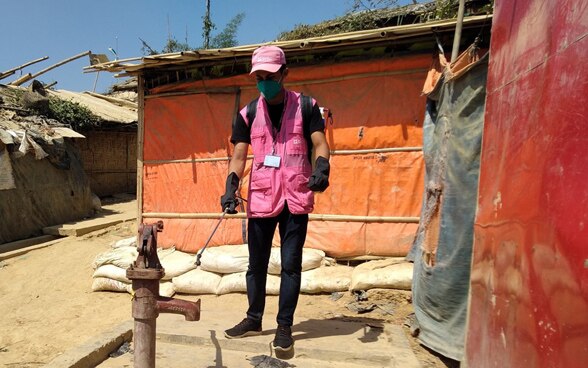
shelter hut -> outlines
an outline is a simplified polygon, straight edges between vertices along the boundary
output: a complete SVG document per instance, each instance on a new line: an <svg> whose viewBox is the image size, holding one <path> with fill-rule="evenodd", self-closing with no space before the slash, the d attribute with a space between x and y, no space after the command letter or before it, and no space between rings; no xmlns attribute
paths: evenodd
<svg viewBox="0 0 588 368"><path fill-rule="evenodd" d="M284 48L290 71L285 87L312 96L333 114L326 116L326 135L332 151L330 187L324 193L316 195L315 211L311 214L306 246L323 250L330 256L340 259L367 259L375 257L406 255L413 241L418 225L423 187L424 167L422 147L425 98L420 96L431 62L431 50L437 50L436 38L447 45L453 40L456 20L444 20L418 24L403 25L306 39L269 43ZM204 245L220 215L219 199L222 193L233 148L230 142L231 124L239 109L258 95L254 82L249 76L251 54L258 44L230 48L201 50L114 61L90 66L87 70L115 72L122 76L132 75L138 78L139 105L138 156L138 215L141 222L164 221L164 230L158 237L158 244L188 252L195 252ZM210 245L246 243L245 216L242 209L238 215L227 216ZM487 20L487 15L464 18L462 44L469 46ZM247 198L248 178L246 174L241 183L241 196Z"/></svg>
<svg viewBox="0 0 588 368"><path fill-rule="evenodd" d="M136 172L136 110L130 102L115 101L111 98L95 94L61 91L41 90L44 95L18 87L0 85L0 219L0 244L43 234L43 228L81 219L92 215L97 208L93 200L93 193L101 195L125 192L134 192ZM90 130L74 126L79 131L74 131L70 123L47 117L52 115L47 104L50 97L74 102L86 107L95 119L97 125ZM32 101L37 104L28 106Z"/></svg>
<svg viewBox="0 0 588 368"><path fill-rule="evenodd" d="M0 94L2 101L0 109L0 203L0 244L22 239L41 234L44 227L80 219L93 213L92 194L87 176L84 172L78 149L72 141L85 137L58 121L43 116L37 115L19 105L19 96L24 92L21 88L0 86Z"/></svg>
<svg viewBox="0 0 588 368"><path fill-rule="evenodd" d="M75 141L79 149L84 169L90 181L92 192L101 198L120 193L136 193L137 159L136 153L137 141L137 103L132 100L132 96L121 98L89 92L78 93L63 90L49 92L59 98L72 101L86 107L101 120L97 125L83 127L78 129L87 139Z"/></svg>

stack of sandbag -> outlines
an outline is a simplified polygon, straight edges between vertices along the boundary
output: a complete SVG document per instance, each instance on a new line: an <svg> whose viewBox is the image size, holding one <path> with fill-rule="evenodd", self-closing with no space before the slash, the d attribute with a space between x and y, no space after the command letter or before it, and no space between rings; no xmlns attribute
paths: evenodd
<svg viewBox="0 0 588 368"><path fill-rule="evenodd" d="M201 265L197 269L195 263L196 255L178 251L173 248L158 249L158 257L166 273L160 283L160 296L171 296L176 292L187 294L208 294L221 295L231 293L246 293L246 274L249 256L247 244L220 246L206 249L201 256ZM302 259L301 292L311 294L345 291L366 290L374 288L389 288L410 290L412 281L412 263L407 262L402 258L393 258L363 263L355 268L338 264L321 250L304 248ZM92 291L104 290L111 291L132 292L131 281L126 278L126 269L137 259L136 236L112 244L112 249L97 256L93 263L94 270ZM280 286L281 258L279 247L272 247L269 261L266 288L267 295L278 295Z"/></svg>
<svg viewBox="0 0 588 368"><path fill-rule="evenodd" d="M231 293L246 293L246 273L248 265L248 244L220 246L208 249L204 252L201 258L201 266L197 269L173 278L174 287L177 292L192 294L212 294L221 295ZM302 268L301 293L318 293L348 290L351 278L352 267L336 265L334 261L328 259L323 251L304 247L302 259ZM279 295L281 266L280 248L274 247L271 250L266 286L266 294L271 295Z"/></svg>
<svg viewBox="0 0 588 368"><path fill-rule="evenodd" d="M131 280L127 279L126 274L127 268L136 260L138 253L136 246L136 237L123 239L112 245L113 249L107 251L96 256L92 265L94 269L92 291L109 291L132 292ZM164 276L160 283L160 295L165 296L172 296L175 292L173 284L171 281L173 277L183 274L195 268L195 259L193 255L177 251L173 248L166 249L158 249L158 257L165 271Z"/></svg>
<svg viewBox="0 0 588 368"><path fill-rule="evenodd" d="M403 258L387 258L389 259L377 260L363 263L355 267L351 276L351 281L349 290L353 291L360 290L366 290L376 288L411 290L413 270L413 264L407 261Z"/></svg>

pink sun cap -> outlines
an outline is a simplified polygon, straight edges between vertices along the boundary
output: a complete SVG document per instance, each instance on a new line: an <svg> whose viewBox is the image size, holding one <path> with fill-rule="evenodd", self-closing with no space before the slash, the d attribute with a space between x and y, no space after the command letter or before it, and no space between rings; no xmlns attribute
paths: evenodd
<svg viewBox="0 0 588 368"><path fill-rule="evenodd" d="M281 67L282 65L286 64L286 60L285 55L282 49L276 46L261 46L254 51L252 57L252 68L250 74L252 74L256 71L261 70L273 73L277 72Z"/></svg>

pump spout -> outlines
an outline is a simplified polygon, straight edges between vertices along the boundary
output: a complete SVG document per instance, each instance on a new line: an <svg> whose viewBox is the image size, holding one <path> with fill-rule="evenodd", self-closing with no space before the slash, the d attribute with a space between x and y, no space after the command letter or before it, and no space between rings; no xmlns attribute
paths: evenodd
<svg viewBox="0 0 588 368"><path fill-rule="evenodd" d="M199 298L196 302L192 302L184 300L165 297L160 296L157 300L157 308L160 313L165 313L180 314L184 315L186 321L199 321L200 317L200 308L201 302Z"/></svg>

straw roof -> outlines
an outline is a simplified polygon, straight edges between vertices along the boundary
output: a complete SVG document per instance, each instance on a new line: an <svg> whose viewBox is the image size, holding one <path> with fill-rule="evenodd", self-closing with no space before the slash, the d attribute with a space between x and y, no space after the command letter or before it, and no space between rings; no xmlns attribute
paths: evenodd
<svg viewBox="0 0 588 368"><path fill-rule="evenodd" d="M423 36L446 33L453 33L456 25L456 19L449 19L417 24L403 25L310 38L285 41L277 41L259 44L246 45L221 49L206 49L117 60L85 67L86 72L108 71L115 73L120 73L119 76L140 74L147 71L167 67L210 62L242 59L249 60L251 54L257 47L270 44L281 47L285 52L287 56L313 53L319 51L335 50L351 46L366 46L412 40ZM487 21L491 19L493 15L481 15L464 18L463 25L464 29L473 28L478 28Z"/></svg>

